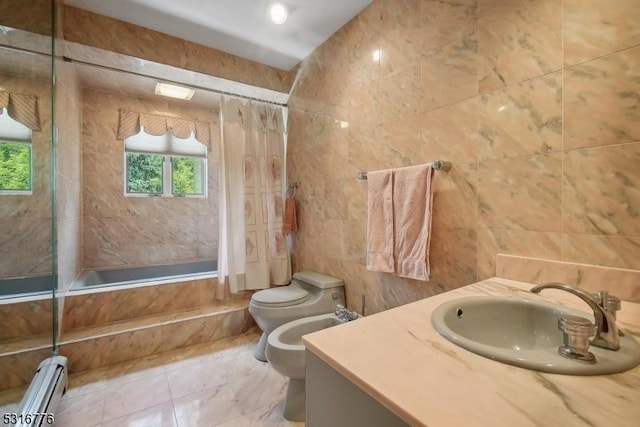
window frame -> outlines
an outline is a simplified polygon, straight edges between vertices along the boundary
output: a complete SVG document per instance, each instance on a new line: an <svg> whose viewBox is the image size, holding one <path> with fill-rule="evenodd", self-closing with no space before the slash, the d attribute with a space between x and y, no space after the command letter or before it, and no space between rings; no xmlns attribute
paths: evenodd
<svg viewBox="0 0 640 427"><path fill-rule="evenodd" d="M123 182L124 196L127 197L182 198L197 198L204 199L208 197L208 157L185 156L156 153L129 151L124 149L124 178ZM129 169L128 154L137 154L153 156L160 156L163 158L162 165L162 193L134 193L128 192L128 173ZM186 194L173 192L173 165L172 161L173 157L185 158L190 157L201 161L202 173L202 186L203 190L202 194Z"/></svg>

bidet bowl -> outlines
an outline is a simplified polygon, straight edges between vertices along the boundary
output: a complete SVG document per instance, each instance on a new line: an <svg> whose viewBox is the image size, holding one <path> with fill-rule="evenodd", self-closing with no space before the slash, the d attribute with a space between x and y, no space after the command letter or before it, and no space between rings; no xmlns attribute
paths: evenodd
<svg viewBox="0 0 640 427"><path fill-rule="evenodd" d="M304 379L305 375L305 349L301 336L317 331L340 324L342 322L332 313L306 317L289 322L277 328L269 334L267 341L266 354L268 361L275 370L285 376L296 379Z"/></svg>
<svg viewBox="0 0 640 427"><path fill-rule="evenodd" d="M590 346L590 350L596 357L596 363L593 364L561 356L558 352L558 348L563 342L563 334L558 328L558 319L565 314L577 315L593 320L593 315L577 310L540 300L485 296L476 296L456 299L442 304L435 309L431 318L434 328L447 339L457 345L470 351L497 361L538 371L574 375L596 375L620 372L630 369L640 364L640 346L630 334L626 333L620 337L620 350L614 351Z"/></svg>

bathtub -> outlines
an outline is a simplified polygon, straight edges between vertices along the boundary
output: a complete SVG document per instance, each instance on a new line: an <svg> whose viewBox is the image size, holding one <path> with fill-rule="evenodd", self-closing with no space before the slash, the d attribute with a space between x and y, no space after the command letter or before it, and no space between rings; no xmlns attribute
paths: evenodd
<svg viewBox="0 0 640 427"><path fill-rule="evenodd" d="M50 274L27 277L19 277L0 279L0 298L12 298L38 294L51 293L54 285L54 276Z"/></svg>
<svg viewBox="0 0 640 427"><path fill-rule="evenodd" d="M181 263L166 265L159 265L138 267L116 268L89 270L83 271L77 280L72 286L71 290L85 290L103 287L128 285L143 284L155 284L168 283L196 277L211 277L217 275L217 260L204 260L202 261Z"/></svg>

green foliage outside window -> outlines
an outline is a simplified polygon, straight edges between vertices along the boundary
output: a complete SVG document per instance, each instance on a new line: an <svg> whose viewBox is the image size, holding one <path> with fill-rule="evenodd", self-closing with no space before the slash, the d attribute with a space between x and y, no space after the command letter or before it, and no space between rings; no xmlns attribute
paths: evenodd
<svg viewBox="0 0 640 427"><path fill-rule="evenodd" d="M31 189L31 144L4 142L0 141L0 190L27 191Z"/></svg>
<svg viewBox="0 0 640 427"><path fill-rule="evenodd" d="M182 157L172 157L172 184L174 194L202 194L201 184L202 180L200 167L202 160L198 158Z"/></svg>
<svg viewBox="0 0 640 427"><path fill-rule="evenodd" d="M155 194L163 192L163 180L162 176L163 166L163 156L131 153L127 153L127 192L132 193L153 193Z"/></svg>
<svg viewBox="0 0 640 427"><path fill-rule="evenodd" d="M157 155L133 153L127 153L127 193L152 194L168 196L172 194L177 195L204 195L203 187L206 181L203 175L205 170L204 163L205 159L199 158ZM167 186L171 180L171 193L163 187L163 171L169 175L166 182ZM171 169L165 169L163 165L165 158L171 162Z"/></svg>

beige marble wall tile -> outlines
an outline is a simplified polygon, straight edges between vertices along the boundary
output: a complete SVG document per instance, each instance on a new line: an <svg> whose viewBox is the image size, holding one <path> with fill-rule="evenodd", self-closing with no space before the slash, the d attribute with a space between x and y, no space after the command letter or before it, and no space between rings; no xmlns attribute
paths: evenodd
<svg viewBox="0 0 640 427"><path fill-rule="evenodd" d="M2 2L2 8L0 9L1 25L48 36L52 36L52 28L53 2L46 0L8 0Z"/></svg>
<svg viewBox="0 0 640 427"><path fill-rule="evenodd" d="M422 45L423 53L427 54L433 50L462 39L469 34L473 33L477 30L478 6L478 0L421 0L421 15Z"/></svg>
<svg viewBox="0 0 640 427"><path fill-rule="evenodd" d="M377 78L379 75L380 59L373 59L373 53L380 48L380 35L382 22L381 9L381 2L374 1L321 45L312 55L320 68L332 66L348 70L354 75L367 79ZM298 74L307 74L304 69ZM305 59L301 68L304 67Z"/></svg>
<svg viewBox="0 0 640 427"><path fill-rule="evenodd" d="M415 2L375 1L365 16L356 17L314 53L316 62L302 72L291 101L306 136L291 140L289 177L305 182L298 196L300 229L296 235L293 254L294 267L322 271L345 279L349 307L359 309L363 295L370 313L439 293L461 283L495 275L495 255L501 252L554 259L571 256L595 264L632 265L637 234L628 234L635 226L630 216L619 218L625 232L613 242L608 238L571 233L563 235L562 216L575 205L569 185L579 188L601 188L621 201L623 192L634 212L634 173L593 180L593 173L575 171L562 151L574 148L562 135L576 134L583 145L592 124L616 135L600 123L616 122L617 128L632 129L634 84L631 72L624 74L622 65L632 70L634 49L599 60L613 65L605 67L593 62L612 83L597 85L578 66L562 70L562 0L420 1L421 52L416 54L416 43L406 39L415 29ZM454 162L452 172L436 176L433 252L435 280L428 284L366 271L365 264L367 182L359 182L349 174L427 162L438 158ZM345 153L330 145L339 138L329 119L348 120L348 175L334 176L341 170L329 161L342 162ZM318 77L326 67L340 68L349 84L338 92ZM420 60L420 110L412 114L413 99L406 87L416 86L406 68ZM376 42L392 52L386 59L383 47L379 73L365 65ZM335 185L342 181L346 206L334 199L327 207L328 194L339 193ZM615 98L617 93L627 96L628 104L608 102L599 109L595 100ZM344 55L341 43L347 43L354 59L331 61L332 55ZM330 100L329 92L350 97L346 115L340 100ZM578 205L590 206L600 198L592 196ZM625 128L612 118L621 111ZM563 118L579 117L574 125L561 122ZM584 80L583 91L570 88L580 86L571 80ZM462 242L469 248L451 248L447 245ZM595 89L594 102L589 99L589 88ZM322 157L319 146L332 153ZM621 184L630 175L630 186ZM484 95L478 97L479 81ZM623 154L631 162L635 155ZM365 33L372 43L364 43ZM330 225L323 219L330 214Z"/></svg>
<svg viewBox="0 0 640 427"><path fill-rule="evenodd" d="M388 74L381 78L380 83L379 104L380 122L385 123L409 117L415 115L420 111L421 97L421 84L420 63L417 61L408 64L392 73Z"/></svg>
<svg viewBox="0 0 640 427"><path fill-rule="evenodd" d="M414 144L413 150L419 150L420 155L418 158L428 162L437 159L446 160L450 162L468 162L477 160L478 120L478 98L473 98L425 113L421 116L421 132L422 144Z"/></svg>
<svg viewBox="0 0 640 427"><path fill-rule="evenodd" d="M490 91L537 76L561 69L562 65L562 0L540 0L531 3L520 9L506 11L498 18L482 26L478 34L478 80L481 93ZM480 9L481 16L483 12L481 4Z"/></svg>
<svg viewBox="0 0 640 427"><path fill-rule="evenodd" d="M491 228L528 230L533 231L560 231L561 227L562 161L561 154L541 155L511 159L482 161L479 165L479 219L482 226Z"/></svg>
<svg viewBox="0 0 640 427"><path fill-rule="evenodd" d="M425 112L466 99L476 96L478 92L477 74L478 60L478 45L476 33L465 36L463 39L451 43L436 50L423 58L421 67L422 79L422 111Z"/></svg>
<svg viewBox="0 0 640 427"><path fill-rule="evenodd" d="M556 282L562 282L575 285L589 292L595 292L604 289L623 300L634 302L640 301L640 271L576 263L572 262L557 261L505 255L497 255L497 276L499 277L535 283Z"/></svg>
<svg viewBox="0 0 640 427"><path fill-rule="evenodd" d="M569 151L564 154L564 178L563 183L564 199L564 232L629 236L640 236L640 194L637 190L640 185L640 142L627 144Z"/></svg>
<svg viewBox="0 0 640 427"><path fill-rule="evenodd" d="M634 0L620 0L613 2L604 2L600 0L564 0L563 17L564 51L564 61L567 66L590 60L617 51L632 47L640 44L640 4Z"/></svg>
<svg viewBox="0 0 640 427"><path fill-rule="evenodd" d="M421 126L422 120L420 115L411 115L382 123L376 130L376 134L371 142L382 146L386 146L389 151L390 159L393 159L395 164L407 165L417 164L425 160L425 149L426 145L421 142ZM354 151L352 155L355 157L360 157L358 153ZM365 148L358 145L357 150L362 150ZM384 149L381 147L375 151ZM371 170L375 170L373 164ZM356 128L354 132L359 132Z"/></svg>
<svg viewBox="0 0 640 427"><path fill-rule="evenodd" d="M330 180L325 183L325 202L324 217L327 219L343 220L348 218L348 199L346 196L346 187L348 183L354 181L354 177L336 180Z"/></svg>
<svg viewBox="0 0 640 427"><path fill-rule="evenodd" d="M52 347L40 349L30 351L0 356L0 390L16 387L24 386L32 381L34 373L40 363L45 359L51 356Z"/></svg>
<svg viewBox="0 0 640 427"><path fill-rule="evenodd" d="M385 134L389 135L389 130L388 125L378 128L363 127L356 124L349 127L348 154L348 160L354 173L349 176L353 177L360 171L365 172L393 167L404 166L409 164L410 159L402 153L398 151L391 145L385 143ZM401 120L396 123L407 123L415 129L415 122L410 124L413 120L407 117L406 121ZM387 136L386 140L393 137ZM401 135L398 140L402 139Z"/></svg>
<svg viewBox="0 0 640 427"><path fill-rule="evenodd" d="M385 77L402 69L414 62L420 56L422 49L421 18L420 14L421 6L421 0L380 0L381 29L380 42L380 66L381 76Z"/></svg>
<svg viewBox="0 0 640 427"><path fill-rule="evenodd" d="M17 222L18 231L22 239L21 249L24 257L19 260L19 270L26 275L38 273L47 273L52 271L52 222L50 217L38 218L28 218L20 217Z"/></svg>
<svg viewBox="0 0 640 427"><path fill-rule="evenodd" d="M362 79L353 79L349 82L348 99L348 112L343 121L350 123L356 123L362 126L376 126L380 123L381 105L381 83L379 78L376 77L368 80Z"/></svg>
<svg viewBox="0 0 640 427"><path fill-rule="evenodd" d="M640 269L640 237L609 236L582 234L564 233L562 242L563 250L563 260L581 263L633 269Z"/></svg>
<svg viewBox="0 0 640 427"><path fill-rule="evenodd" d="M438 286L445 290L450 290L477 281L477 235L476 230L471 229L440 227L433 226L432 230L430 254L431 277L429 283L423 283L423 287L433 287Z"/></svg>
<svg viewBox="0 0 640 427"><path fill-rule="evenodd" d="M434 179L434 192L432 225L440 227L456 227L468 229L476 229L478 221L478 186L478 174L476 162L467 164L454 164L450 172L436 172Z"/></svg>
<svg viewBox="0 0 640 427"><path fill-rule="evenodd" d="M211 110L171 103L164 100L131 98L120 94L85 89L83 93L83 187L83 268L95 268L128 265L161 264L191 259L213 258L217 257L217 225L211 222L211 218L217 218L217 179L218 149L212 146L208 154L209 191L207 199L132 198L124 196L124 149L122 141L115 139L119 108L179 117L211 123L211 135L217 135L218 122ZM215 137L212 144L218 141Z"/></svg>
<svg viewBox="0 0 640 427"><path fill-rule="evenodd" d="M32 195L1 195L0 216L3 220L0 241L0 252L4 256L0 263L4 268L0 273L2 278L51 272L51 202L50 179L51 167L50 163L51 137L50 85L46 79L46 62L34 65L34 75L10 75L0 74L0 89L14 93L32 95L38 97L38 108L41 124L41 131L32 131ZM42 6L34 3L34 14L43 12ZM37 77L39 67L44 72L41 77ZM11 7L6 19L11 19Z"/></svg>
<svg viewBox="0 0 640 427"><path fill-rule="evenodd" d="M131 289L119 290L115 289L105 292L100 292L89 294L68 296L65 304L64 327L65 331L99 324L176 311L184 310L217 303L213 284L217 279L213 278L166 284L155 286L148 286Z"/></svg>
<svg viewBox="0 0 640 427"><path fill-rule="evenodd" d="M554 233L536 232L524 230L508 230L489 228L482 228L478 230L478 279L481 280L496 276L496 258L497 254L510 254L530 257L554 259L558 260L561 259L561 233Z"/></svg>
<svg viewBox="0 0 640 427"><path fill-rule="evenodd" d="M24 337L32 337L38 335L44 335L50 333L51 329L52 306L50 298L40 300L16 303L10 303L0 304L0 323L3 327L0 330L0 343L4 340L9 340ZM2 350L2 344L0 344L0 353Z"/></svg>
<svg viewBox="0 0 640 427"><path fill-rule="evenodd" d="M637 101L640 91L640 82L637 77L637 71L640 67L640 47L628 50L565 69L564 75L564 131L565 137L564 148L569 149L623 143L640 139L640 112L637 106Z"/></svg>
<svg viewBox="0 0 640 427"><path fill-rule="evenodd" d="M154 31L69 6L64 6L64 36L66 40L132 56L204 73L282 92L288 92L294 77L293 73L260 64L213 49Z"/></svg>
<svg viewBox="0 0 640 427"><path fill-rule="evenodd" d="M491 158L512 157L530 154L538 154L562 150L562 74L558 72L534 79L480 96L478 153L480 158Z"/></svg>
<svg viewBox="0 0 640 427"><path fill-rule="evenodd" d="M483 26L492 21L498 19L505 19L505 16L514 13L518 10L537 2L540 0L478 0L478 21L481 26Z"/></svg>

